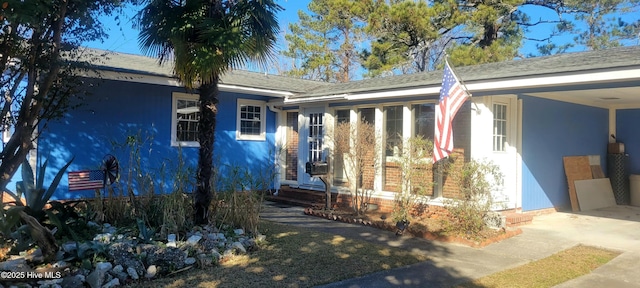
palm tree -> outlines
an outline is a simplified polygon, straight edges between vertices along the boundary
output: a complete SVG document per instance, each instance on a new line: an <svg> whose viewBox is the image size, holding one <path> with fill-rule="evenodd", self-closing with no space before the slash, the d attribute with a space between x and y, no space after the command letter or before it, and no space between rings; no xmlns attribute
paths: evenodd
<svg viewBox="0 0 640 288"><path fill-rule="evenodd" d="M197 89L199 93L199 104L201 115L198 126L199 155L194 196L194 219L197 224L207 224L209 208L212 198L211 182L213 163L213 150L218 98L218 80L228 70L240 67L248 61L263 64L271 57L279 28L276 15L282 8L272 0L149 0L138 16L137 23L140 30L139 41L143 53L159 58L160 63L169 60L173 61L175 76L189 89Z"/></svg>

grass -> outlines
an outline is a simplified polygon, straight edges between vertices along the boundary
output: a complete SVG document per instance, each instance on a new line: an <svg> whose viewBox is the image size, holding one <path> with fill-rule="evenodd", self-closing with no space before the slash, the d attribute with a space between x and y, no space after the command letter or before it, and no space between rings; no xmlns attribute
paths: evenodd
<svg viewBox="0 0 640 288"><path fill-rule="evenodd" d="M515 288L524 287L551 287L578 277L589 273L600 266L608 262L620 254L619 252L611 251L589 246L578 245L545 258L514 268L496 273L459 286L463 288L496 287L511 287Z"/></svg>
<svg viewBox="0 0 640 288"><path fill-rule="evenodd" d="M341 236L279 224L267 221L260 221L260 231L267 236L267 241L259 250L248 255L234 257L216 267L212 267L201 270L193 269L171 277L163 278L152 281L132 284L136 287L310 287L356 277L378 271L400 267L428 260L427 256L402 250L351 239L347 239Z"/></svg>

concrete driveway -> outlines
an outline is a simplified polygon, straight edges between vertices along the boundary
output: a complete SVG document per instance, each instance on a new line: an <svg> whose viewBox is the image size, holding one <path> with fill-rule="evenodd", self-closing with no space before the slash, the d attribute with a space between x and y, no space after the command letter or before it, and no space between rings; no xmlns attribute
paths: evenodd
<svg viewBox="0 0 640 288"><path fill-rule="evenodd" d="M528 263L551 255L579 244L583 244L621 251L621 255L587 275L562 284L557 287L633 287L640 288L640 207L620 206L578 213L570 213L558 212L534 217L533 223L520 227L524 233L483 248L472 248L458 244L433 241L407 236L397 237L392 232L359 225L348 224L305 215L301 207L283 207L267 203L261 214L263 219L340 235L349 238L355 238L378 244L396 247L417 253L425 253L431 260L391 270L382 271L356 278L320 286L325 288L334 287L365 288L386 287L451 287L470 280Z"/></svg>
<svg viewBox="0 0 640 288"><path fill-rule="evenodd" d="M523 237L537 235L550 241L569 244L568 247L577 244L582 244L606 248L623 252L621 255L587 275L567 282L556 287L640 287L640 207L626 206L616 206L612 207L574 213L566 213L560 212L535 217L533 223L522 227L523 231Z"/></svg>

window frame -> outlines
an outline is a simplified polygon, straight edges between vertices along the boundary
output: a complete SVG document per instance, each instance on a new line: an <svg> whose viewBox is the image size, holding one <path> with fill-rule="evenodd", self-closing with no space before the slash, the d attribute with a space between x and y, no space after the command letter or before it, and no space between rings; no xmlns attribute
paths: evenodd
<svg viewBox="0 0 640 288"><path fill-rule="evenodd" d="M236 120L236 140L241 141L266 141L266 103L265 101L245 99L237 99ZM241 119L241 106L249 106L260 107L260 135L249 135L241 133L241 124L243 119Z"/></svg>
<svg viewBox="0 0 640 288"><path fill-rule="evenodd" d="M391 155L387 155L388 147L390 138L397 138L401 145L404 140L403 128L405 124L404 121L404 105L400 104L401 105L386 105L382 107L383 117L383 122L384 140L383 152L382 152L387 162L399 162L402 155L402 151L397 151L400 153L396 155L394 150ZM387 109L392 107L395 109L400 108L400 118L394 118L394 122L399 121L403 123L400 126L400 133L395 137L388 135L388 123L389 119ZM401 149L402 146L397 147Z"/></svg>
<svg viewBox="0 0 640 288"><path fill-rule="evenodd" d="M199 101L199 95L195 94L184 93L178 92L172 92L172 115L171 126L171 147L200 147L200 143L197 141L178 141L177 130L178 121L177 116L177 106L178 100Z"/></svg>
<svg viewBox="0 0 640 288"><path fill-rule="evenodd" d="M507 152L507 141L509 125L508 109L508 104L504 103L493 103L492 108L493 115L492 124L492 152ZM502 128L501 131L497 131L497 125L499 123L501 124L500 128ZM501 115L497 115L498 109L500 109ZM498 150L495 148L501 148ZM499 118L498 116L503 116Z"/></svg>

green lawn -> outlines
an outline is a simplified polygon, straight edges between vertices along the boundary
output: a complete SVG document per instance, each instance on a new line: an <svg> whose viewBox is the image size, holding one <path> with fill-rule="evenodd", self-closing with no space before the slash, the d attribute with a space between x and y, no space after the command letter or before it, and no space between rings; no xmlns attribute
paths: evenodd
<svg viewBox="0 0 640 288"><path fill-rule="evenodd" d="M550 256L518 267L493 274L459 286L465 288L494 287L508 287L512 288L527 287L551 287L589 273L600 266L608 262L619 255L621 253L588 246L579 245L572 248L562 251Z"/></svg>

